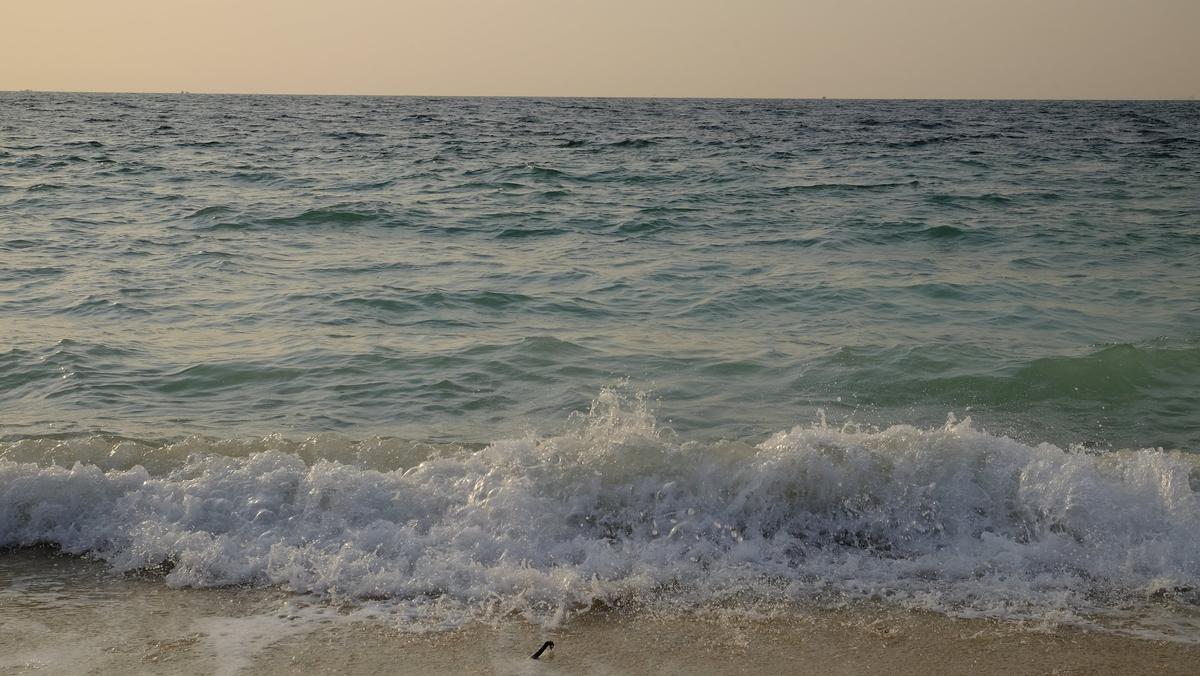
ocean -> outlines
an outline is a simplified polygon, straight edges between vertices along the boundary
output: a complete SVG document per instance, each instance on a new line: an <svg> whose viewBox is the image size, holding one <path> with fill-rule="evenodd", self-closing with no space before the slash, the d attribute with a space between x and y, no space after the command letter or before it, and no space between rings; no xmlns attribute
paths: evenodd
<svg viewBox="0 0 1200 676"><path fill-rule="evenodd" d="M1107 631L1200 644L1200 104L1189 102L707 100L348 97L0 93L0 544L10 583L0 595L30 612L63 556L138 591L241 589L421 630L512 620L552 628L624 603L680 616L715 606L743 614L792 603L836 609L851 604Z"/></svg>

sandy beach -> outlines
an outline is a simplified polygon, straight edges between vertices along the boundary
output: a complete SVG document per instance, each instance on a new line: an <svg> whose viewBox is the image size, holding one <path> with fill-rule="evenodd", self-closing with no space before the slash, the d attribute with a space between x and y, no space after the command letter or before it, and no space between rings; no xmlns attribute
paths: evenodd
<svg viewBox="0 0 1200 676"><path fill-rule="evenodd" d="M426 636L403 635L383 627L351 626L283 639L253 658L251 673L278 674L304 673L523 674L865 674L876 673L901 674L1195 674L1200 647L1070 630L1036 631L1000 622L954 620L935 615L906 613L820 612L767 622L697 617L603 616L583 618L558 631L540 632L532 627L477 628ZM534 661L527 656L547 636L556 642L553 659Z"/></svg>

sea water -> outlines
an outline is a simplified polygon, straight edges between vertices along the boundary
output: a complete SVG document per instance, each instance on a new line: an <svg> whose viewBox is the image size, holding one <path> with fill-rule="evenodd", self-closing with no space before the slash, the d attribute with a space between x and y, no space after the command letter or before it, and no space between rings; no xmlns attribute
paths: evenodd
<svg viewBox="0 0 1200 676"><path fill-rule="evenodd" d="M1084 623L1134 607L1168 607L1178 618L1195 616L1200 590L1200 105L1180 102L982 102L380 98L0 93L0 547L43 545L102 561L113 575L153 571L170 587L255 586L392 614L399 625L428 626L513 615L553 624L584 610L635 601L670 613L715 603L736 609L783 601L826 604L866 601L959 614ZM1200 628L1186 622L1162 634L1200 641Z"/></svg>

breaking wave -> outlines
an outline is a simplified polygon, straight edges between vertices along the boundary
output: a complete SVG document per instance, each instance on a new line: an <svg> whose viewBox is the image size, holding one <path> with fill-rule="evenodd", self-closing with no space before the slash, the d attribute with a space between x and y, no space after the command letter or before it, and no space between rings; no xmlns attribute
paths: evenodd
<svg viewBox="0 0 1200 676"><path fill-rule="evenodd" d="M1200 461L1192 454L1151 449L1098 453L1088 449L1026 444L976 429L969 419L926 430L900 424L880 431L814 424L776 433L758 444L684 442L657 422L643 399L604 389L586 414L575 414L563 434L498 440L482 447L337 437L230 439L188 438L164 444L100 436L8 440L0 445L0 547L47 545L108 561L115 571L162 570L168 584L182 586L269 585L337 600L386 603L407 615L478 617L516 614L548 623L588 608L634 602L683 609L716 602L739 605L791 600L835 604L864 599L958 614L1071 620L1136 602L1163 601L1193 607L1200 601Z"/></svg>

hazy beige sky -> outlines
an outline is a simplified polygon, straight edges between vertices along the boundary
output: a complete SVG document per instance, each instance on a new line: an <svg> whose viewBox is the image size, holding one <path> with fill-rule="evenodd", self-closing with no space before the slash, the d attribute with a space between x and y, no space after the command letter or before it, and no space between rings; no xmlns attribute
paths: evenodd
<svg viewBox="0 0 1200 676"><path fill-rule="evenodd" d="M0 0L0 89L474 95L981 98L1200 98L1200 0L199 0Z"/></svg>

